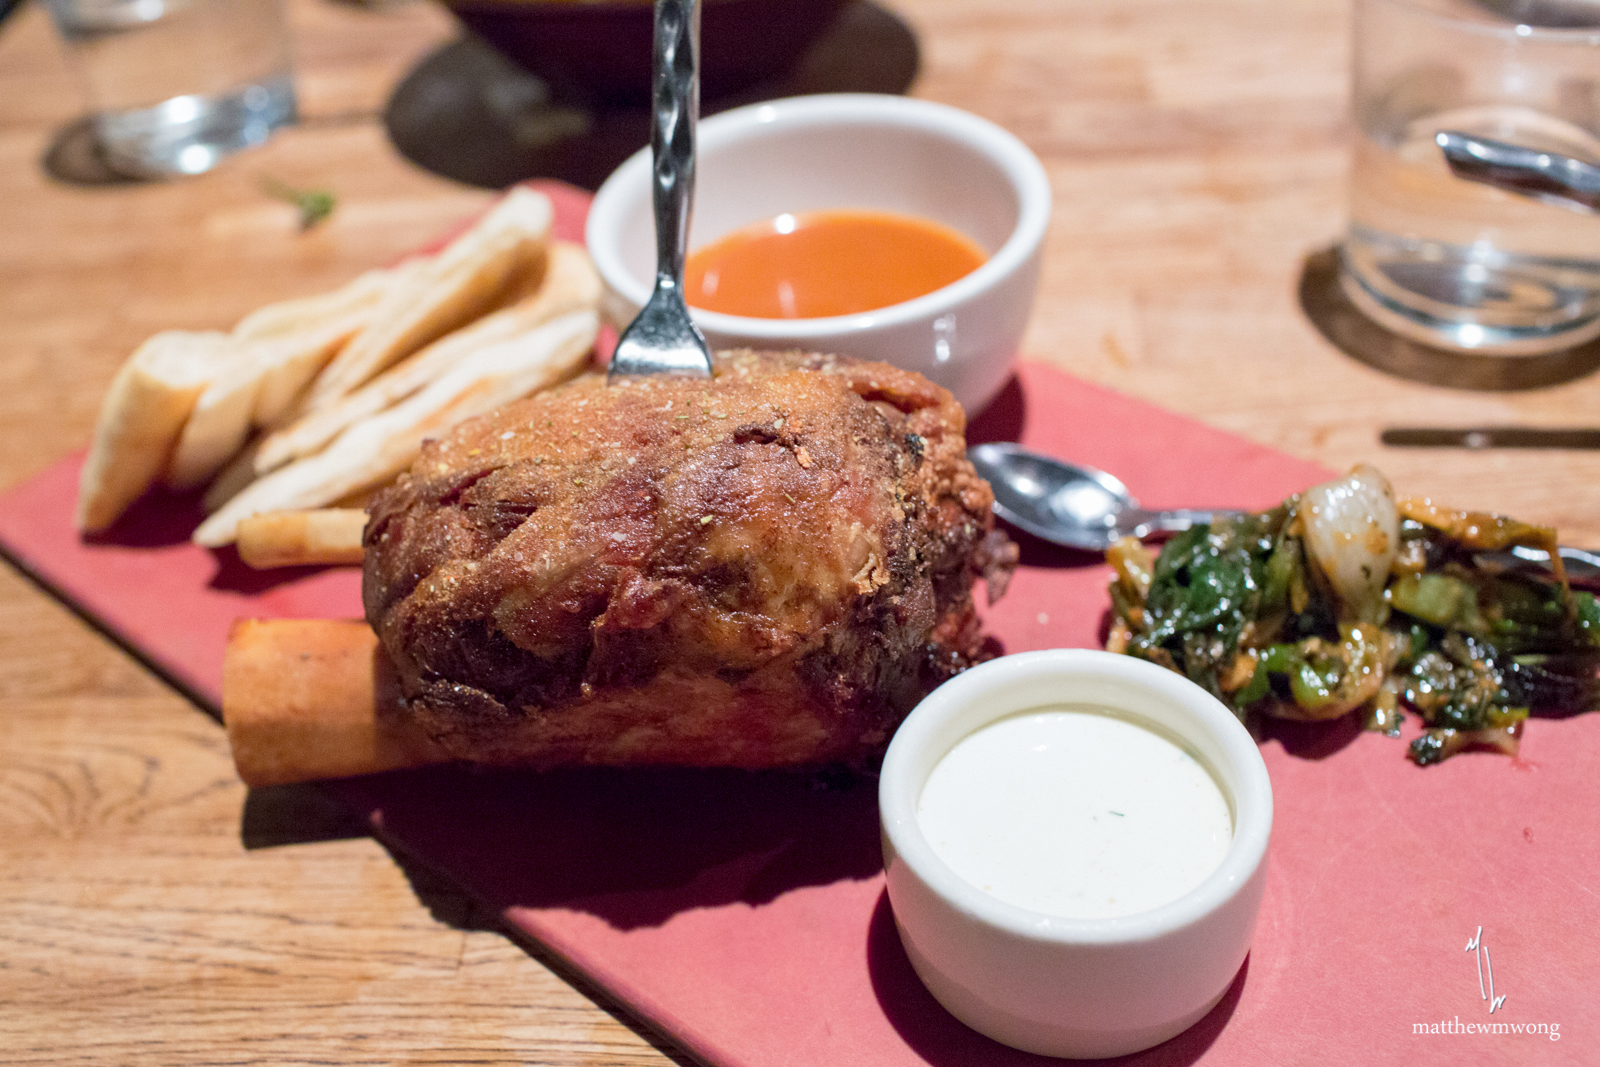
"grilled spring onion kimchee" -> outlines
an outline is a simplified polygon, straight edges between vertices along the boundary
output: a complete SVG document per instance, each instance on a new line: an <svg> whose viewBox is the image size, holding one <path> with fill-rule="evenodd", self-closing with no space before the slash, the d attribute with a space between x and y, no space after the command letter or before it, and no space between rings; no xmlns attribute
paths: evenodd
<svg viewBox="0 0 1600 1067"><path fill-rule="evenodd" d="M1571 589L1556 554L1556 531L1493 515L1446 510L1421 497L1396 501L1387 480L1371 466L1357 466L1349 475L1296 494L1271 510L1192 527L1155 552L1129 537L1108 550L1114 619L1107 647L1175 669L1209 690L1247 721L1256 714L1303 721L1330 720L1354 712L1364 716L1368 727L1397 735L1404 707L1421 716L1427 728L1408 750L1417 764L1432 764L1471 746L1489 746L1514 755L1529 712L1588 710L1600 706L1600 605L1593 594ZM1550 575L1500 567L1482 553L1532 546L1551 552Z"/></svg>

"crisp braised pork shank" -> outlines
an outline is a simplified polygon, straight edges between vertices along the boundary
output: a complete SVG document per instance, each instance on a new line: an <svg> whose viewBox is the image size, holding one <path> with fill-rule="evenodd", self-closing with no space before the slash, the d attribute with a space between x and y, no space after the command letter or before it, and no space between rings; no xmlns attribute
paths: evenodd
<svg viewBox="0 0 1600 1067"><path fill-rule="evenodd" d="M669 764L757 768L869 762L881 754L898 721L937 683L988 655L972 602L973 580L985 576L991 599L1003 590L1016 550L993 526L990 489L965 460L964 415L949 393L920 376L885 365L817 355L740 352L719 355L712 381L663 375L616 382L587 377L467 423L425 449L410 471L374 501L365 537L364 599L368 619L396 667L408 712L451 757L482 763L542 766Z"/></svg>

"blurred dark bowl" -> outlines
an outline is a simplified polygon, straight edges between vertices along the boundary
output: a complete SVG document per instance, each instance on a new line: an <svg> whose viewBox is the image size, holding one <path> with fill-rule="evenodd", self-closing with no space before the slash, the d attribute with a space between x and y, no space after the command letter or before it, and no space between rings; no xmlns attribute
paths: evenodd
<svg viewBox="0 0 1600 1067"><path fill-rule="evenodd" d="M441 0L465 26L522 66L560 86L610 105L645 105L649 102L652 64L653 8L650 0ZM787 70L836 17L846 0L703 0L701 23L701 95L711 97L741 89Z"/></svg>

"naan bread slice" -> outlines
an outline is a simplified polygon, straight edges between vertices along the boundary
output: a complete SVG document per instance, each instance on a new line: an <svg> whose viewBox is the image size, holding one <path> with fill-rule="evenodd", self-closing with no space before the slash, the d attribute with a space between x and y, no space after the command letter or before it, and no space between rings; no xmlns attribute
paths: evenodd
<svg viewBox="0 0 1600 1067"><path fill-rule="evenodd" d="M92 444L81 473L75 521L79 530L90 533L107 530L134 500L154 484L168 463L191 409L235 348L231 336L221 332L164 331L148 339L129 357L113 380L102 404Z"/></svg>
<svg viewBox="0 0 1600 1067"><path fill-rule="evenodd" d="M192 536L195 542L212 548L234 542L240 520L265 512L323 507L361 489L392 480L414 460L424 441L463 420L570 378L582 369L598 332L599 320L594 310L566 314L519 338L478 350L448 373L400 404L351 426L322 451L284 466L250 484L204 521Z"/></svg>
<svg viewBox="0 0 1600 1067"><path fill-rule="evenodd" d="M562 315L598 306L602 286L588 253L581 245L557 240L551 244L541 283L521 300L445 336L385 371L351 394L312 411L290 425L266 436L256 456L256 472L264 474L290 461L313 454L351 426L411 396L479 350L514 339Z"/></svg>
<svg viewBox="0 0 1600 1067"><path fill-rule="evenodd" d="M374 313L373 320L340 351L311 385L310 400L312 407L324 405L355 390L378 372L487 310L519 274L529 269L545 252L553 219L553 206L545 195L517 186L478 222L434 257L427 259L413 276L387 293Z"/></svg>
<svg viewBox="0 0 1600 1067"><path fill-rule="evenodd" d="M393 269L369 271L335 292L271 304L242 319L232 332L236 349L193 405L163 478L167 485L181 490L208 483L245 445L253 428L272 425L290 409L309 383L343 345L369 324L385 293L421 268L415 260Z"/></svg>

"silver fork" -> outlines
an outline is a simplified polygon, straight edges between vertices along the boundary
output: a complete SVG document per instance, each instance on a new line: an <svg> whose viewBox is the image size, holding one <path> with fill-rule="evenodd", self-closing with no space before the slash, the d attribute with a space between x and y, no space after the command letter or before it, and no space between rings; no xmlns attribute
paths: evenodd
<svg viewBox="0 0 1600 1067"><path fill-rule="evenodd" d="M620 336L609 368L609 377L673 372L710 377L712 364L706 340L690 318L681 287L695 173L695 130L699 105L698 57L700 0L655 0L652 133L653 181L652 193L657 247L657 269L654 289L647 303Z"/></svg>

